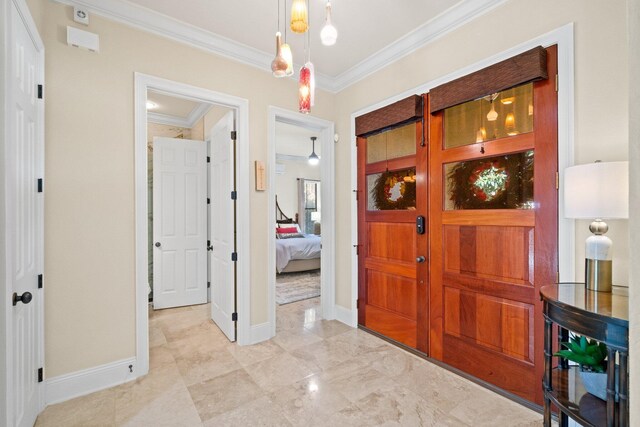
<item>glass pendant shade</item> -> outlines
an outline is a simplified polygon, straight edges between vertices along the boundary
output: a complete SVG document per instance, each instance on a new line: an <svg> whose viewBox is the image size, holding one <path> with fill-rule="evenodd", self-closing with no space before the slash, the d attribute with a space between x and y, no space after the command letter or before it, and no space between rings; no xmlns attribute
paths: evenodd
<svg viewBox="0 0 640 427"><path fill-rule="evenodd" d="M308 15L307 8L305 0L293 0L291 12L291 18L290 27L293 32L298 33L303 33L307 31L308 27Z"/></svg>
<svg viewBox="0 0 640 427"><path fill-rule="evenodd" d="M498 114L495 109L495 107L493 101L491 103L491 108L489 112L486 117L488 121L495 121L497 120Z"/></svg>
<svg viewBox="0 0 640 427"><path fill-rule="evenodd" d="M299 109L300 113L309 114L311 107L311 70L305 65L300 69L299 86Z"/></svg>
<svg viewBox="0 0 640 427"><path fill-rule="evenodd" d="M331 18L331 4L328 0L326 7L326 21L324 26L321 31L320 37L323 45L330 46L335 44L337 39L338 33L336 28L332 25Z"/></svg>
<svg viewBox="0 0 640 427"><path fill-rule="evenodd" d="M278 77L278 78L286 76L286 73L288 64L286 59L283 55L282 47L281 42L281 33L277 31L276 36L276 55L271 64L271 69L274 77Z"/></svg>
<svg viewBox="0 0 640 427"><path fill-rule="evenodd" d="M285 77L286 76L291 76L293 73L293 67L292 52L290 46L286 43L285 43L281 45L281 47L282 55L286 63Z"/></svg>
<svg viewBox="0 0 640 427"><path fill-rule="evenodd" d="M320 160L318 156L315 152L315 140L318 139L314 136L315 137L311 137L312 143L312 152L310 156L308 158L308 163L311 165L318 165Z"/></svg>

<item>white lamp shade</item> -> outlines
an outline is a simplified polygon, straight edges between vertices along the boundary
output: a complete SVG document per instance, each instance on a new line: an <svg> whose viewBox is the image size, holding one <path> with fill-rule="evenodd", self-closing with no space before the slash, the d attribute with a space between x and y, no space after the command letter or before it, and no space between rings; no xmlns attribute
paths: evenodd
<svg viewBox="0 0 640 427"><path fill-rule="evenodd" d="M311 220L315 222L320 222L321 220L321 213L317 211L313 211L315 212L311 212Z"/></svg>
<svg viewBox="0 0 640 427"><path fill-rule="evenodd" d="M619 162L598 162L570 167L565 170L564 179L564 201L565 217L580 219L605 219L628 218L629 203L628 198L629 187L628 168L628 161Z"/></svg>

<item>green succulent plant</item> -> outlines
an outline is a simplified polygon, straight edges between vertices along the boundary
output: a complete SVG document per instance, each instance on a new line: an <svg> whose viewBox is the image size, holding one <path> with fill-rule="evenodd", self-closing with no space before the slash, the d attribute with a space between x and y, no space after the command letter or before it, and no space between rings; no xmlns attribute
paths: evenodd
<svg viewBox="0 0 640 427"><path fill-rule="evenodd" d="M570 342L562 342L561 344L565 349L554 353L554 356L558 356L577 363L584 369L600 373L604 373L606 369L607 346L603 343L593 340L587 339L586 337L577 335L570 338Z"/></svg>

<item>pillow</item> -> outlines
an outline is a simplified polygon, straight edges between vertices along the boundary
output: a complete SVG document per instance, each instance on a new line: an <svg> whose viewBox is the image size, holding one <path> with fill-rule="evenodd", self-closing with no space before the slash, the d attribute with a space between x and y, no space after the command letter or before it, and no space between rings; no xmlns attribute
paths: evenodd
<svg viewBox="0 0 640 427"><path fill-rule="evenodd" d="M277 234L290 233L298 233L299 231L297 227L292 226L290 227L284 227L276 228L276 232Z"/></svg>
<svg viewBox="0 0 640 427"><path fill-rule="evenodd" d="M296 229L298 233L302 233L302 232L298 223L277 223L276 226L276 228L296 228Z"/></svg>
<svg viewBox="0 0 640 427"><path fill-rule="evenodd" d="M302 234L300 233L279 233L275 236L279 239L301 238L302 238L306 237Z"/></svg>

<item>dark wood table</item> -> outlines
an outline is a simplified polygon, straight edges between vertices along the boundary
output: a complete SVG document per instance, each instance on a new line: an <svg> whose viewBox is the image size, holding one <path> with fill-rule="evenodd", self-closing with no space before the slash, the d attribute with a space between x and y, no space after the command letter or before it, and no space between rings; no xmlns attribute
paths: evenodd
<svg viewBox="0 0 640 427"><path fill-rule="evenodd" d="M559 410L559 427L567 426L568 416L584 426L628 426L628 305L627 288L613 286L612 293L597 292L586 290L583 283L560 283L542 287L540 291L545 321L544 351L545 355L545 371L543 379L544 407L544 427L551 426L552 405ZM569 331L606 343L608 350L607 383L607 402L603 401L591 395L584 390L577 366L569 366L566 360L560 359L554 364L553 354L559 347L559 343L554 347L554 336L560 341L568 341ZM557 335L554 330L554 323L558 327ZM619 384L618 391L614 390L617 381Z"/></svg>

